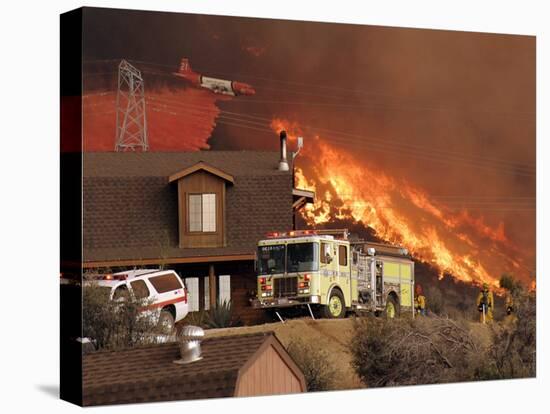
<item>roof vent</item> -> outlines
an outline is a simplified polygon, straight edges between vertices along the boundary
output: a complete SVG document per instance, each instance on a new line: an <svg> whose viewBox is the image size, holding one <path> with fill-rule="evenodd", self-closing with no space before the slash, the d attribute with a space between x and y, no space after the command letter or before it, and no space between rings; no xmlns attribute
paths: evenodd
<svg viewBox="0 0 550 414"><path fill-rule="evenodd" d="M174 361L177 364L188 364L202 359L201 350L201 341L204 336L204 330L200 327L188 325L188 326L183 327L178 336L178 341L180 349L180 353L181 359Z"/></svg>
<svg viewBox="0 0 550 414"><path fill-rule="evenodd" d="M287 159L287 134L285 130L280 131L280 148L281 158L278 167L279 171L289 171L289 165Z"/></svg>

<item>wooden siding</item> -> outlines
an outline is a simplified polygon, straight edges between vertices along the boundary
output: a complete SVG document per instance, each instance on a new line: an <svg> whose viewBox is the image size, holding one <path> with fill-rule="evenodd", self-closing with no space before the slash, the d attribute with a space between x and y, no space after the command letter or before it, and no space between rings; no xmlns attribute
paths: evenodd
<svg viewBox="0 0 550 414"><path fill-rule="evenodd" d="M182 178L178 182L179 239L179 244L180 248L192 248L223 247L226 245L225 238L225 181L221 178L207 172L200 170ZM204 193L212 193L216 194L216 231L207 233L199 232L190 232L187 213L188 197L191 194L201 194Z"/></svg>
<svg viewBox="0 0 550 414"><path fill-rule="evenodd" d="M256 277L253 275L231 275L231 299L234 313L241 321L245 325L251 325L268 322L267 311L263 309L257 309L252 307L250 302L251 292L255 292L257 288L256 281Z"/></svg>
<svg viewBox="0 0 550 414"><path fill-rule="evenodd" d="M307 391L302 389L302 385L298 378L271 344L257 358L241 375L237 385L236 396L244 397L248 396L269 395L297 393Z"/></svg>

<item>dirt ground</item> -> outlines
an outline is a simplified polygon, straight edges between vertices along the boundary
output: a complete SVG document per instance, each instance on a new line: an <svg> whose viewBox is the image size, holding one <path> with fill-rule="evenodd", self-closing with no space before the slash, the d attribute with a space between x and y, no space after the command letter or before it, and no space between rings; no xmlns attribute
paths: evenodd
<svg viewBox="0 0 550 414"><path fill-rule="evenodd" d="M273 331L283 345L287 346L292 339L297 337L309 343L327 350L331 356L331 362L337 371L337 378L335 378L335 389L344 389L364 388L350 364L351 356L348 350L348 345L352 335L352 319L345 319L333 320L323 319L313 320L309 318L287 319L284 324L280 322L270 323L259 325L220 329L209 329L205 331L206 338L213 337L249 333Z"/></svg>

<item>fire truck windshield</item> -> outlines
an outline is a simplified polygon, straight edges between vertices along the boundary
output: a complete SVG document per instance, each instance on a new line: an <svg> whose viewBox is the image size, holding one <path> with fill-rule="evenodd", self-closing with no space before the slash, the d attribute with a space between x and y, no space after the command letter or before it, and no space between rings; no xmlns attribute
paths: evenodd
<svg viewBox="0 0 550 414"><path fill-rule="evenodd" d="M258 266L259 274L267 274L284 273L285 265L285 244L277 245L258 246Z"/></svg>
<svg viewBox="0 0 550 414"><path fill-rule="evenodd" d="M308 242L310 243L293 243L287 245L287 272L293 272L316 271L318 270L319 247L319 243Z"/></svg>
<svg viewBox="0 0 550 414"><path fill-rule="evenodd" d="M260 246L258 248L258 270L260 275L284 273L286 264L286 272L296 272L317 271L319 259L319 247L318 243L309 242L307 243L292 243L285 246L285 244Z"/></svg>

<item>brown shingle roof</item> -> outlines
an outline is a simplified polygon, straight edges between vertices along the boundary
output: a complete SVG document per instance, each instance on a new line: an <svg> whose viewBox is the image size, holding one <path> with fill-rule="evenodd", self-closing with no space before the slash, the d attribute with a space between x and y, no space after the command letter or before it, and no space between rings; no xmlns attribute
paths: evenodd
<svg viewBox="0 0 550 414"><path fill-rule="evenodd" d="M198 151L196 152L145 152L141 153L123 152L91 152L83 154L83 171L84 177L167 177L179 171L189 167L201 161L205 162L233 176L284 175L288 176L289 172L282 172L278 170L279 152L247 151Z"/></svg>
<svg viewBox="0 0 550 414"><path fill-rule="evenodd" d="M267 340L275 339L272 332L210 338L202 341L202 359L189 364L180 365L172 362L180 358L178 343L172 343L148 346L129 350L100 352L85 355L83 359L83 405L115 404L190 399L227 397L234 395L239 371L253 356Z"/></svg>
<svg viewBox="0 0 550 414"><path fill-rule="evenodd" d="M188 153L84 153L83 212L84 261L134 260L164 258L189 258L194 257L254 254L256 241L268 232L289 230L292 225L292 173L277 171L279 153L271 152L231 151L204 151ZM234 177L234 184L227 186L226 199L226 224L227 246L223 248L193 249L179 249L178 244L178 223L177 186L168 182L168 176L203 161Z"/></svg>

